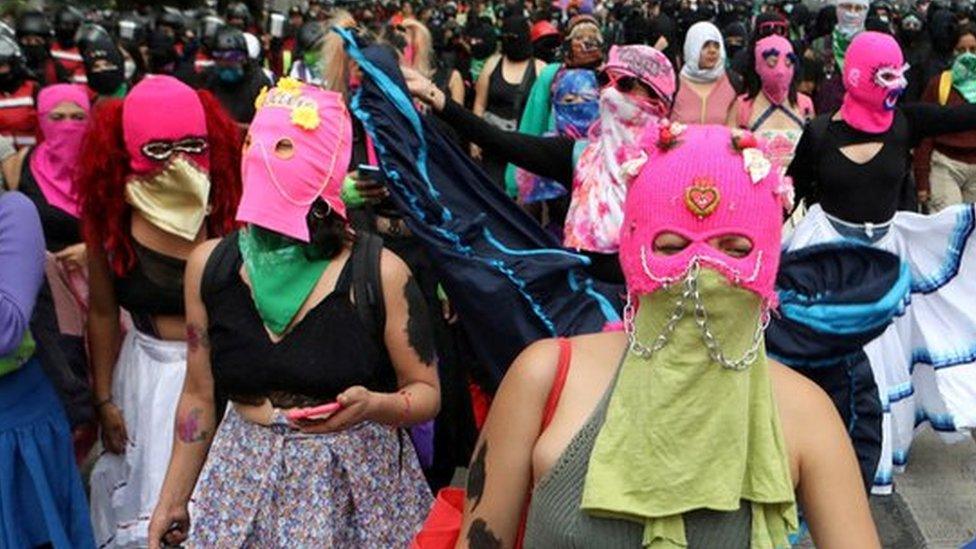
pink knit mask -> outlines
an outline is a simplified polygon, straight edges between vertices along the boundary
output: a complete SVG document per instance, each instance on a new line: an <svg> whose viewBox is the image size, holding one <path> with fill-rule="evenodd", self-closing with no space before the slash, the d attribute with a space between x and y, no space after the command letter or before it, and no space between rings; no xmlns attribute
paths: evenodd
<svg viewBox="0 0 976 549"><path fill-rule="evenodd" d="M133 173L142 175L162 169L171 158L181 155L190 160L205 173L209 168L209 155L207 143L207 123L203 106L196 92L189 86L170 76L149 76L136 85L125 98L123 106L123 126L125 145L130 158L130 168Z"/></svg>
<svg viewBox="0 0 976 549"><path fill-rule="evenodd" d="M777 35L772 35L757 41L754 53L756 71L761 80L763 92L772 103L780 105L786 101L794 74L796 59L791 43L784 37Z"/></svg>
<svg viewBox="0 0 976 549"><path fill-rule="evenodd" d="M779 261L781 228L784 209L791 198L792 187L765 155L752 135L713 125L684 126L673 124L644 134L644 145L648 160L628 192L620 241L620 259L630 295L649 294L664 286L681 280L695 264L717 270L733 284L757 293L770 308L776 304L774 283ZM712 246L709 239L732 235L747 237L753 246L747 256L736 258ZM688 246L673 255L662 255L654 249L655 238L666 233L674 233L688 240Z"/></svg>
<svg viewBox="0 0 976 549"><path fill-rule="evenodd" d="M901 49L893 37L883 33L867 31L857 35L847 49L844 65L844 83L846 91L841 109L841 114L845 122L854 128L869 133L882 133L891 127L897 102L907 86L906 73L909 67L905 64Z"/></svg>

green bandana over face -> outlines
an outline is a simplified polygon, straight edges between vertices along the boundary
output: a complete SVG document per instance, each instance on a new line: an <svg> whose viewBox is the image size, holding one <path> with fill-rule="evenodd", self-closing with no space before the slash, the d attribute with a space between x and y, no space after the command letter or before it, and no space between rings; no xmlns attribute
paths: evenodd
<svg viewBox="0 0 976 549"><path fill-rule="evenodd" d="M609 402L606 418L591 454L581 507L592 515L635 521L644 525L644 548L667 549L687 547L682 513L698 509L734 512L744 503L752 506L751 548L789 548L788 535L796 530L798 523L788 459L773 395L762 337L755 346L761 311L760 298L752 292L732 287L718 272L703 268L696 277L700 299L707 314L706 325L728 361L738 361L752 349L757 349L754 361L743 370L727 369L710 357L701 328L697 324L693 297L684 299L684 313L664 345L645 359L629 348ZM642 296L634 327L636 340L650 349L674 315L687 285L679 284Z"/></svg>
<svg viewBox="0 0 976 549"><path fill-rule="evenodd" d="M239 232L239 246L257 310L265 326L275 335L282 335L290 325L330 263L330 259L320 258L309 252L310 245L249 224Z"/></svg>
<svg viewBox="0 0 976 549"><path fill-rule="evenodd" d="M844 61L848 47L853 39L855 35L848 35L835 28L832 34L832 49L836 65L836 70L842 74L844 65Z"/></svg>
<svg viewBox="0 0 976 549"><path fill-rule="evenodd" d="M976 103L976 54L966 52L957 56L952 66L952 82L953 86L965 99L969 103Z"/></svg>

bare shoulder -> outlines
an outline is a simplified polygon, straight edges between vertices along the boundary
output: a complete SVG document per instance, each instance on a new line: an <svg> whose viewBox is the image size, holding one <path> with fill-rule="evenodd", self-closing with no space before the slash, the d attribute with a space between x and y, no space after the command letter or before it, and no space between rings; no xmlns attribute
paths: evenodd
<svg viewBox="0 0 976 549"><path fill-rule="evenodd" d="M193 269L197 270L201 270L208 260L215 248L223 240L216 238L207 240L196 246L187 258L187 270Z"/></svg>
<svg viewBox="0 0 976 549"><path fill-rule="evenodd" d="M811 420L817 417L821 418L826 414L831 415L836 413L832 403L827 394L816 384L800 374L778 362L770 360L770 373L774 397L784 421L788 420L797 421Z"/></svg>
<svg viewBox="0 0 976 549"><path fill-rule="evenodd" d="M526 391L531 393L548 394L554 380L560 351L559 340L554 338L535 341L525 348L516 358L507 372L498 391L506 389L514 390L519 392Z"/></svg>
<svg viewBox="0 0 976 549"><path fill-rule="evenodd" d="M399 281L404 282L412 275L408 265L397 255L391 251L384 248L381 253L380 262L380 268L381 276L384 281Z"/></svg>

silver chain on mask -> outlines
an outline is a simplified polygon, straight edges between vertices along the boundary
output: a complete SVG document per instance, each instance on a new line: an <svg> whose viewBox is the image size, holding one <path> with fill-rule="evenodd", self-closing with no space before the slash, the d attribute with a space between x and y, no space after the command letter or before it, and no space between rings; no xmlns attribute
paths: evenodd
<svg viewBox="0 0 976 549"><path fill-rule="evenodd" d="M703 341L708 351L709 357L724 368L737 371L744 370L757 360L763 341L762 336L769 322L768 312L763 314L754 334L751 347L738 360L729 360L721 349L721 345L709 327L708 315L701 298L698 286L699 266L697 261L692 265L682 283L683 290L665 326L649 347L639 341L633 322L635 312L633 304L629 301L625 309L629 347L632 352L645 360L649 360L655 352L660 351L670 340L678 324L687 312L686 303L692 303L694 308L694 320L701 333Z"/></svg>

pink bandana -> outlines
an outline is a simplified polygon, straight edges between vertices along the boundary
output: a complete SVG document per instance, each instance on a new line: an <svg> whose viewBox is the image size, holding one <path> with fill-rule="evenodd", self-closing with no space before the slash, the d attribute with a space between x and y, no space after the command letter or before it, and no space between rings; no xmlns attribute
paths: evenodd
<svg viewBox="0 0 976 549"><path fill-rule="evenodd" d="M80 204L72 183L72 176L78 161L82 142L88 123L90 108L88 97L84 87L70 84L56 84L42 89L38 96L38 117L43 140L30 155L30 169L47 202L75 217L79 217ZM67 118L57 121L50 120L48 114L64 102L74 103L85 112L85 120L81 121Z"/></svg>
<svg viewBox="0 0 976 549"><path fill-rule="evenodd" d="M796 58L792 45L786 38L778 35L772 35L760 40L756 43L754 54L756 71L761 80L762 90L771 103L781 106L787 99L791 83L794 75Z"/></svg>
<svg viewBox="0 0 976 549"><path fill-rule="evenodd" d="M779 175L780 170L771 163L752 135L719 126L699 125L685 127L674 124L643 136L649 159L627 194L624 223L620 238L620 260L631 295L648 294L685 276L694 263L719 271L734 284L759 294L770 308L776 304L774 283L779 261L781 228L785 202L792 186ZM744 258L733 257L711 246L708 239L725 235L741 235L751 240L753 249ZM667 231L689 239L690 244L676 255L665 256L654 252L654 240Z"/></svg>
<svg viewBox="0 0 976 549"><path fill-rule="evenodd" d="M897 102L907 86L906 74L908 66L904 61L901 49L893 37L883 33L867 31L858 34L847 49L844 67L844 83L846 91L840 112L845 122L857 130L869 133L883 133L891 127Z"/></svg>
<svg viewBox="0 0 976 549"><path fill-rule="evenodd" d="M305 242L310 240L306 217L314 200L320 197L338 214L345 218L345 207L340 197L341 186L351 155L352 134L350 117L341 94L328 91L290 79L283 79L278 86L259 96L256 102L258 109L250 128L242 165L243 195L237 213L237 220L250 223Z"/></svg>

